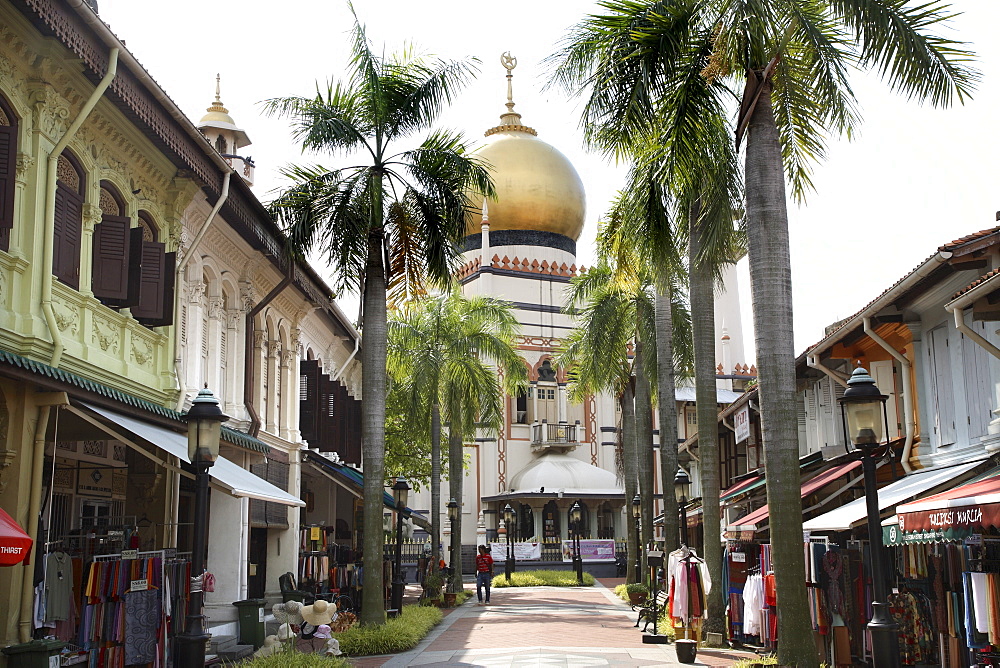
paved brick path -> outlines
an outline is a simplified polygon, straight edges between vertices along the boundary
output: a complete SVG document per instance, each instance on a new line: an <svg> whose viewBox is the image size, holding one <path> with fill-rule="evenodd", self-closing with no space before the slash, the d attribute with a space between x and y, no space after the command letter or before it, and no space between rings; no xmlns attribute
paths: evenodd
<svg viewBox="0 0 1000 668"><path fill-rule="evenodd" d="M676 659L673 645L643 645L641 633L634 628L635 614L610 591L620 581L605 580L594 588L494 588L490 606L477 606L474 599L447 615L442 623L415 649L396 656L359 658L351 662L360 667L451 666L497 668L519 668L533 666L607 666L626 667L683 666ZM734 661L734 653L701 650L695 666L730 666Z"/></svg>

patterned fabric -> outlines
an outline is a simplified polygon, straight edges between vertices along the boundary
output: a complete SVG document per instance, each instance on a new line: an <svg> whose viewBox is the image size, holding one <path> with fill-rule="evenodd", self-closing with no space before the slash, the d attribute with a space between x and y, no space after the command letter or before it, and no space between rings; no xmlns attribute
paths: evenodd
<svg viewBox="0 0 1000 668"><path fill-rule="evenodd" d="M144 664L153 662L157 655L157 635L160 619L160 591L155 589L149 589L144 591L132 592L125 595L125 665Z"/></svg>
<svg viewBox="0 0 1000 668"><path fill-rule="evenodd" d="M890 612L899 626L899 640L901 661L903 665L927 664L936 662L935 639L931 624L931 613L929 603L924 597L905 592L889 595Z"/></svg>

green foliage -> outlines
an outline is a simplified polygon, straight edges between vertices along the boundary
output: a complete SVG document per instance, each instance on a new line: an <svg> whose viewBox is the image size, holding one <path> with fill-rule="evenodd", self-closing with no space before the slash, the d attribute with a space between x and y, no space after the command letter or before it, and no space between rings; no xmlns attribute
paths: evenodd
<svg viewBox="0 0 1000 668"><path fill-rule="evenodd" d="M426 574L423 581L423 587L427 594L428 598L436 598L441 596L442 588L444 585L444 579L439 570L434 570Z"/></svg>
<svg viewBox="0 0 1000 668"><path fill-rule="evenodd" d="M575 571L544 570L530 570L528 571L518 571L512 574L509 584L504 574L495 576L492 581L493 588L547 586L570 587L579 587ZM584 571L583 576L583 586L593 586L595 582L594 576Z"/></svg>
<svg viewBox="0 0 1000 668"><path fill-rule="evenodd" d="M352 665L346 660L338 657L329 657L314 653L305 653L297 651L290 643L280 651L268 657L253 658L239 663L240 668L348 668Z"/></svg>
<svg viewBox="0 0 1000 668"><path fill-rule="evenodd" d="M648 586L643 583L630 583L626 585L626 593L636 593L649 594L649 590Z"/></svg>
<svg viewBox="0 0 1000 668"><path fill-rule="evenodd" d="M401 615L391 619L380 625L356 625L343 632L333 634L339 640L341 651L350 656L364 656L396 653L412 649L442 620L443 615L439 608L407 605L403 607Z"/></svg>

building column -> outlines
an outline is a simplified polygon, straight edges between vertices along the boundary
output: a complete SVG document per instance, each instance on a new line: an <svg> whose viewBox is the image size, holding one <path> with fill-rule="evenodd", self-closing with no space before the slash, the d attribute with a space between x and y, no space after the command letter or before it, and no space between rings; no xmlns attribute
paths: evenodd
<svg viewBox="0 0 1000 668"><path fill-rule="evenodd" d="M208 325L207 332L208 362L203 374L203 383L207 383L214 393L223 400L227 398L231 390L224 382L226 365L230 356L227 349L226 330L224 319L224 299L220 296L207 298Z"/></svg>
<svg viewBox="0 0 1000 668"><path fill-rule="evenodd" d="M281 410L282 414L279 419L280 431L280 437L288 441L294 442L298 441L297 423L295 419L298 402L298 355L296 349L292 347L281 352L280 360L281 376L281 386L279 390L282 394Z"/></svg>
<svg viewBox="0 0 1000 668"><path fill-rule="evenodd" d="M207 570L215 575L216 581L215 591L205 593L205 613L212 627L235 622L238 610L231 603L246 599L249 526L249 498L235 497L212 489L210 504L209 533ZM228 636L228 629L220 633Z"/></svg>
<svg viewBox="0 0 1000 668"><path fill-rule="evenodd" d="M102 211L99 206L85 203L83 206L82 231L80 250L79 290L82 295L90 297L94 295L92 288L93 263L91 259L93 251L93 237L96 225L102 221Z"/></svg>
<svg viewBox="0 0 1000 668"><path fill-rule="evenodd" d="M263 424L265 419L267 402L268 397L264 391L264 379L267 372L266 333L263 329L255 329L253 336L253 350L249 352L254 356L254 376L252 386L252 396L244 400L252 404L257 414L258 420Z"/></svg>
<svg viewBox="0 0 1000 668"><path fill-rule="evenodd" d="M557 415L559 423L566 423L568 419L567 392L566 383L559 383L557 387Z"/></svg>
<svg viewBox="0 0 1000 668"><path fill-rule="evenodd" d="M201 328L204 304L203 300L206 287L205 283L199 279L186 284L184 288L187 304L182 307L182 322L178 324L182 332L181 349L184 359L181 366L184 379L182 383L182 392L186 393L189 388L202 388L199 379L203 378L200 351L202 333Z"/></svg>
<svg viewBox="0 0 1000 668"><path fill-rule="evenodd" d="M262 417L267 432L276 435L278 418L277 413L277 402L280 380L279 373L280 341L276 340L267 341L264 351L264 362L267 366L267 392L265 416Z"/></svg>
<svg viewBox="0 0 1000 668"><path fill-rule="evenodd" d="M540 422L538 415L538 387L537 382L531 382L529 386L531 394L532 406L532 423Z"/></svg>
<svg viewBox="0 0 1000 668"><path fill-rule="evenodd" d="M244 344L240 324L244 317L244 313L237 309L225 310L225 327L224 334L227 338L227 363L225 369L224 383L227 388L224 396L223 409L227 415L241 419L244 411L243 402L243 384L244 372L243 363L245 359Z"/></svg>

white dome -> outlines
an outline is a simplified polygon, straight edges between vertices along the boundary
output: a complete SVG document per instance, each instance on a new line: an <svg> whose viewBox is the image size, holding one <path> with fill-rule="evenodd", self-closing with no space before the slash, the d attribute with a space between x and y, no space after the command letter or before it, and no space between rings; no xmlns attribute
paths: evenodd
<svg viewBox="0 0 1000 668"><path fill-rule="evenodd" d="M624 490L619 484L614 473L586 463L567 454L549 452L540 456L511 478L510 493L538 492L543 486L546 493L562 492L566 496L585 495L623 495Z"/></svg>

